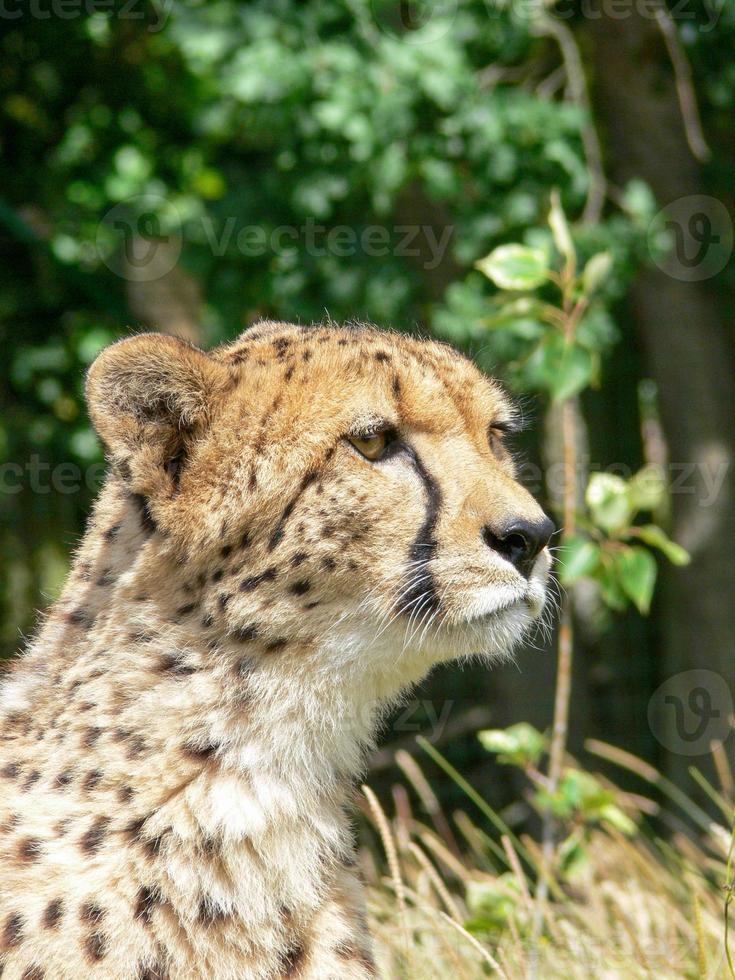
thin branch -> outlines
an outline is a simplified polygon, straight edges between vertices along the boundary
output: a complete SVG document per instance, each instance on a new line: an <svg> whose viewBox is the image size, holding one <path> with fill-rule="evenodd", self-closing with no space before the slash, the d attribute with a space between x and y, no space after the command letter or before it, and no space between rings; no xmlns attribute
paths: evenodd
<svg viewBox="0 0 735 980"><path fill-rule="evenodd" d="M581 58L574 36L568 27L545 13L540 13L531 29L535 35L550 37L558 44L566 73L571 100L583 110L585 118L581 134L589 175L590 182L582 218L584 223L596 223L600 218L606 195L606 179L602 162L602 152L598 136L593 121L586 79Z"/></svg>
<svg viewBox="0 0 735 980"><path fill-rule="evenodd" d="M663 4L657 4L655 12L655 21L663 37L674 72L676 90L683 121L685 136L692 153L699 162L706 162L711 158L711 152L705 140L697 103L690 65L678 38L675 24L669 12Z"/></svg>

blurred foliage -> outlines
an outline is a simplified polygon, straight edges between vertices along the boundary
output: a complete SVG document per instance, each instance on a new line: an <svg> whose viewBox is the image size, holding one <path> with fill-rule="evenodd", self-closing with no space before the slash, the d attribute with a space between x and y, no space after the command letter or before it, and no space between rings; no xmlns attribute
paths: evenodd
<svg viewBox="0 0 735 980"><path fill-rule="evenodd" d="M549 257L553 244L545 219L554 190L572 222L580 269L602 254L610 264L579 334L584 381L605 382L601 355L631 336L627 318L613 316L646 252L646 228L658 204L640 179L616 190L599 224L578 224L591 185L583 138L589 115L569 98L557 43L536 31L540 6L471 0L429 5L425 24L405 26L397 0L168 0L154 5L141 0L125 15L81 3L70 16L4 18L0 43L0 148L4 164L0 206L0 326L6 382L0 397L0 453L5 463L0 551L0 655L9 656L34 621L34 609L55 596L99 482L101 456L84 414L83 372L100 348L131 329L158 325L139 316L132 283L122 276L118 223L181 243L180 265L201 290L201 339L206 345L229 339L261 315L299 320L365 318L401 329L429 329L472 352L480 365L527 389L540 387L522 367L540 339L536 307L503 307L476 261L511 242ZM735 155L730 120L735 103L735 0L726 0L713 11L696 0L677 23L704 101L705 122L717 149L706 171L711 191L730 201ZM584 32L584 14L576 2L551 8L573 31ZM550 341L543 373L553 383L558 349ZM600 542L584 530L587 559ZM547 283L536 292L542 305L553 298ZM72 467L59 485L60 467Z"/></svg>

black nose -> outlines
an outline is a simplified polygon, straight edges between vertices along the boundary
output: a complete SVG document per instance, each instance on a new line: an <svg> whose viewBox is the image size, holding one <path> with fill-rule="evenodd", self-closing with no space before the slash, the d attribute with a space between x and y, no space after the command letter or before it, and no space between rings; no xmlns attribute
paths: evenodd
<svg viewBox="0 0 735 980"><path fill-rule="evenodd" d="M554 531L553 523L545 514L542 519L534 521L523 518L514 518L502 524L495 525L489 524L484 527L482 533L486 544L513 564L523 576L529 577L536 558L540 552L547 544Z"/></svg>

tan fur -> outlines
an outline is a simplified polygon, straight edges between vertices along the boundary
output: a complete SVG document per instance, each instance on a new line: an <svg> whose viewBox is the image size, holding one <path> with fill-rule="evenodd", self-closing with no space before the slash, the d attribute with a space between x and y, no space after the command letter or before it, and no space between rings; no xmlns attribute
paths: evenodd
<svg viewBox="0 0 735 980"><path fill-rule="evenodd" d="M63 592L27 653L14 664L0 694L0 948L5 980L152 980L158 978L361 980L376 976L354 866L347 802L384 707L440 660L475 653L503 655L542 610L549 557L544 548L527 580L483 540L482 527L514 515L540 520L541 510L517 482L500 436L488 440L488 424L511 419L512 411L499 387L449 347L370 329L264 323L209 355L174 339L143 334L103 351L88 376L90 414L106 447L112 468ZM411 451L371 464L344 437L377 417L393 424Z"/></svg>

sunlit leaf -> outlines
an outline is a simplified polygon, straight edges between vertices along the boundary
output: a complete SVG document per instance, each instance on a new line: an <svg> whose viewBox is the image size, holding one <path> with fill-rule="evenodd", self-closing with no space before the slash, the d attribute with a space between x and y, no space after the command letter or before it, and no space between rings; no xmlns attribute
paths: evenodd
<svg viewBox="0 0 735 980"><path fill-rule="evenodd" d="M629 499L627 483L621 478L613 474L605 473L593 473L589 480L586 492L586 502L591 512L592 519L596 525L606 532L621 531L630 524L634 511Z"/></svg>
<svg viewBox="0 0 735 980"><path fill-rule="evenodd" d="M560 572L560 577L563 583L569 585L581 578L592 575L599 563L599 546L590 540L580 536L572 536L565 541L560 550L557 558Z"/></svg>
<svg viewBox="0 0 735 980"><path fill-rule="evenodd" d="M648 550L638 547L626 547L616 558L615 568L618 575L621 588L643 615L649 612L657 574L657 567L655 559Z"/></svg>
<svg viewBox="0 0 735 980"><path fill-rule="evenodd" d="M605 251L592 256L585 265L582 276L582 284L585 295L590 296L597 291L607 277L612 267L612 256L610 252Z"/></svg>
<svg viewBox="0 0 735 980"><path fill-rule="evenodd" d="M537 288L546 281L548 272L545 255L541 250L518 244L510 244L497 247L488 255L475 263L475 267L490 279L499 288L511 290L524 290Z"/></svg>

